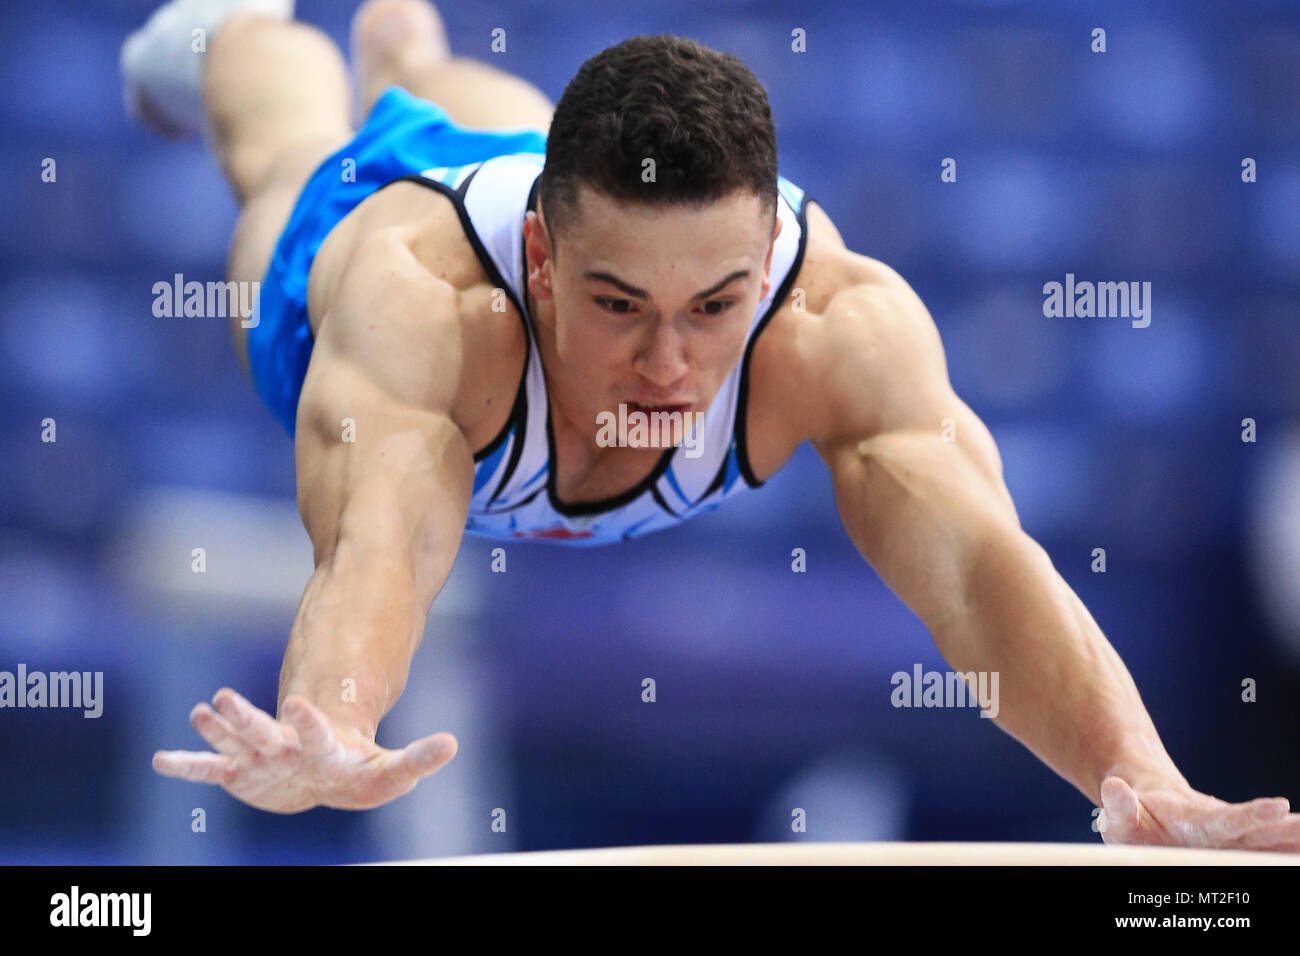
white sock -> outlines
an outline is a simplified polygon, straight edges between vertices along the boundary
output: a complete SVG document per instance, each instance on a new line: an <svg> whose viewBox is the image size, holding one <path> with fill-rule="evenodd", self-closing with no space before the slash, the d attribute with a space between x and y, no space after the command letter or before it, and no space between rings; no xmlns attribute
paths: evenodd
<svg viewBox="0 0 1300 956"><path fill-rule="evenodd" d="M143 26L128 37L121 48L120 60L124 98L128 112L147 125L170 135L196 135L204 130L205 120L201 92L203 62L218 27L233 13L248 11L289 19L293 17L294 0L171 0L154 12Z"/></svg>

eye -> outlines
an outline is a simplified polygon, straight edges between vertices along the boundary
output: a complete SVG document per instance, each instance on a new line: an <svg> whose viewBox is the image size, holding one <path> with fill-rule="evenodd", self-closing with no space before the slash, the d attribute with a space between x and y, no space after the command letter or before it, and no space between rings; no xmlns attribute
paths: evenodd
<svg viewBox="0 0 1300 956"><path fill-rule="evenodd" d="M629 314L632 310L630 300L610 297L596 297L595 300L601 307L612 313L622 315Z"/></svg>
<svg viewBox="0 0 1300 956"><path fill-rule="evenodd" d="M704 303L702 307L705 311L705 315L714 316L721 315L735 304L733 300L711 300ZM709 309L716 305L718 308L711 310Z"/></svg>

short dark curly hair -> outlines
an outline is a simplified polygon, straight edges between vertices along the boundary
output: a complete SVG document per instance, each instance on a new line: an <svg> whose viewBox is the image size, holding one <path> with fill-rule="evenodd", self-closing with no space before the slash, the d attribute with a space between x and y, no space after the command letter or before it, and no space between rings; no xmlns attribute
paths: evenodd
<svg viewBox="0 0 1300 956"><path fill-rule="evenodd" d="M760 197L764 209L775 217L778 175L776 133L765 88L738 57L711 49L692 39L665 34L632 37L584 61L558 101L549 130L539 195L550 235L558 239L576 221L579 185L585 185L617 201L701 205L743 189ZM654 161L654 182L647 182L643 175L648 158Z"/></svg>

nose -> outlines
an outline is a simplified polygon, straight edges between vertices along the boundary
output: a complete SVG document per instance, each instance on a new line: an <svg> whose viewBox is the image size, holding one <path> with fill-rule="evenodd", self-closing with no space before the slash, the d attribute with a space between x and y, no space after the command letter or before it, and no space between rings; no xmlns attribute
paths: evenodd
<svg viewBox="0 0 1300 956"><path fill-rule="evenodd" d="M680 380L688 370L683 337L672 321L667 319L661 319L651 328L649 340L635 357L633 367L639 374L660 387L667 387Z"/></svg>

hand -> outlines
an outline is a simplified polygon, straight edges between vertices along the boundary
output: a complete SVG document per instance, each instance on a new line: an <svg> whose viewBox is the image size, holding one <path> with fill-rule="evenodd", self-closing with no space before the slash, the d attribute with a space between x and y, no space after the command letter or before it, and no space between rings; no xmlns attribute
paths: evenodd
<svg viewBox="0 0 1300 956"><path fill-rule="evenodd" d="M233 796L254 807L278 813L295 813L321 805L341 809L370 809L409 793L421 779L444 766L458 751L453 735L441 733L417 740L398 752L380 747L360 731L332 719L300 695L289 695L282 705L283 720L277 720L227 687L214 695L212 707L200 702L189 715L195 730L219 752L157 751L152 760L156 772L196 782L218 784Z"/></svg>
<svg viewBox="0 0 1300 956"><path fill-rule="evenodd" d="M1122 777L1110 776L1103 781L1101 787L1102 810L1099 827L1104 843L1136 844L1267 851L1300 852L1300 813L1290 813L1287 798L1261 798L1243 803L1232 804L1188 788L1134 790Z"/></svg>

